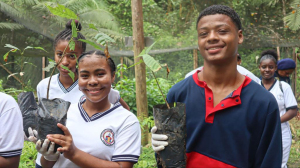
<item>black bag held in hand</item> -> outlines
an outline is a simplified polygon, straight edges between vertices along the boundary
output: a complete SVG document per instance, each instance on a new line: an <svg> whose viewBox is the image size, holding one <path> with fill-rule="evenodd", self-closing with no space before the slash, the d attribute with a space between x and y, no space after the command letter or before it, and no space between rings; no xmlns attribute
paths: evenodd
<svg viewBox="0 0 300 168"><path fill-rule="evenodd" d="M38 106L35 100L35 98L33 92L23 92L18 95L18 104L20 109L22 113L23 121L23 129L27 137L29 137L28 128L30 127L33 129L37 129L37 123L36 119Z"/></svg>
<svg viewBox="0 0 300 168"><path fill-rule="evenodd" d="M57 128L57 123L61 123L62 125L66 125L67 113L68 109L71 103L62 99L57 98L52 100L45 99L43 98L39 103L38 107L39 106L37 114L37 120L38 128L37 126L38 137L41 141L45 140L47 135L50 134L60 134L64 135L64 133L58 126ZM55 147L55 151L60 146L56 144Z"/></svg>
<svg viewBox="0 0 300 168"><path fill-rule="evenodd" d="M175 108L173 103L169 104L171 108L169 110L165 104L161 105L155 105L153 108L153 113L155 124L158 129L156 134L164 134L168 136L168 146L166 146L164 150L158 152L158 163L162 164L163 168L186 168L186 117L185 104L177 102Z"/></svg>

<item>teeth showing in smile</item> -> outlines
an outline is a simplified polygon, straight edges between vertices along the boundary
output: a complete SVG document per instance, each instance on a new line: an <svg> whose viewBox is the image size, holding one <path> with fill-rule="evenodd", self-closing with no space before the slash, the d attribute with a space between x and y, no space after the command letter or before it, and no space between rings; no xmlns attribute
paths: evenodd
<svg viewBox="0 0 300 168"><path fill-rule="evenodd" d="M212 48L207 49L209 50L214 50L222 48L220 47L216 47Z"/></svg>

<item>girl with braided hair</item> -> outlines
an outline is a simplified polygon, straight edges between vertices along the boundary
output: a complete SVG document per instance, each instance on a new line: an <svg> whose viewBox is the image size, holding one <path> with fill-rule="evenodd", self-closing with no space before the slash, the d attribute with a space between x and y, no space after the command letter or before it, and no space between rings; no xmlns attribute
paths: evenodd
<svg viewBox="0 0 300 168"><path fill-rule="evenodd" d="M282 162L281 167L286 168L289 156L292 139L290 128L288 121L297 115L297 103L291 88L288 83L278 80L274 77L274 73L276 72L277 68L277 63L278 57L276 52L272 50L266 50L262 52L260 60L259 68L262 76L261 85L270 92L272 93L277 101L279 109L281 123L282 141Z"/></svg>
<svg viewBox="0 0 300 168"><path fill-rule="evenodd" d="M76 26L78 31L77 37L72 39L75 41L75 49L71 50L69 47L69 42L72 37L72 24L71 26L72 19L66 23L66 28L57 35L53 43L55 61L58 65L57 68L60 73L53 75L50 83L49 94L49 99L59 98L63 99L72 103L77 103L80 101L85 99L85 97L79 89L78 84L78 77L76 65L77 65L77 59L86 49L86 43L78 40L81 39L86 39L80 32L82 28L81 24L76 20L75 21ZM43 98L47 98L47 89L49 80L49 76L38 83L37 88L37 94L39 101ZM121 99L118 91L111 88L108 97L109 101L113 104L120 102L126 109L129 109L128 105ZM36 138L37 131L29 129L29 137L24 136L26 140L29 140L35 143L37 139ZM62 68L62 65L66 67L75 74L74 82L68 74L70 72ZM42 155L38 154L36 162L36 167L39 168L41 167L40 160ZM64 53L64 56L62 60L61 59Z"/></svg>
<svg viewBox="0 0 300 168"><path fill-rule="evenodd" d="M39 140L37 143L37 150L44 155L41 159L42 167L70 167L74 168L81 167L133 167L133 164L137 162L140 154L141 142L141 132L139 122L137 118L134 114L122 107L120 103L113 104L109 101L108 96L113 82L115 78L116 67L112 59L106 57L102 51L90 51L81 55L78 60L78 86L86 98L78 103L71 105L67 113L66 127L60 124L56 125L64 131L64 135L58 134L52 134L48 135L41 148ZM55 144L63 146L58 148L55 154L53 148ZM49 141L51 141L51 145L48 149Z"/></svg>

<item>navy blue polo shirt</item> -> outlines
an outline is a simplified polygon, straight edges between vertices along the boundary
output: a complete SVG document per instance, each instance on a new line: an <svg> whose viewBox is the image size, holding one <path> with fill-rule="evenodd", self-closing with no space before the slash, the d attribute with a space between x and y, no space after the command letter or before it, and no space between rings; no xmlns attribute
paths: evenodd
<svg viewBox="0 0 300 168"><path fill-rule="evenodd" d="M186 141L187 167L270 167L275 168L281 166L282 153L281 138L281 130L280 119L277 102L272 94L246 76L243 84L224 99L217 105L213 107L213 94L211 89L207 86L205 82L198 79L198 70L195 74L176 84L171 88L167 96L168 102L182 102L186 104L186 121L187 137Z"/></svg>

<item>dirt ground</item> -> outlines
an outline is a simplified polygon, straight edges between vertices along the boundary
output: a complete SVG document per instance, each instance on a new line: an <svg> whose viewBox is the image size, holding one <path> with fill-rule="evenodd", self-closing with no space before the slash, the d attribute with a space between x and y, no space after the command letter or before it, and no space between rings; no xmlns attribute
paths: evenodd
<svg viewBox="0 0 300 168"><path fill-rule="evenodd" d="M300 168L300 121L296 120L296 118L295 118L290 121L291 129L293 137L291 149L290 155L288 163L288 167L291 168Z"/></svg>

